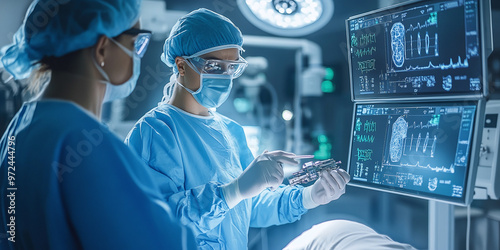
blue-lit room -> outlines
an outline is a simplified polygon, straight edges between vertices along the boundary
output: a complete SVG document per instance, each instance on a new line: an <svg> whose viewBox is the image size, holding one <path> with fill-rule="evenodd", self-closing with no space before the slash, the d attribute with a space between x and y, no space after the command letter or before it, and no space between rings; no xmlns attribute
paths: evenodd
<svg viewBox="0 0 500 250"><path fill-rule="evenodd" d="M57 0L5 0L0 3L0 207L0 249L415 249L500 250L500 52L500 0Z"/></svg>

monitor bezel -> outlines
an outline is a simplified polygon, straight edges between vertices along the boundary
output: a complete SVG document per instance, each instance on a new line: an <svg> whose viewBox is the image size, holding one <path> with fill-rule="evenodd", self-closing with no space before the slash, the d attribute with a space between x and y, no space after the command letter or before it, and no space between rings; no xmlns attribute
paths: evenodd
<svg viewBox="0 0 500 250"><path fill-rule="evenodd" d="M488 69L487 64L488 56L492 53L493 49L492 24L491 15L491 4L490 0L477 0L478 4L481 46L482 82L482 89L483 91L477 94L458 94L450 95L445 93L443 94L435 94L428 96L423 96L393 97L389 95L386 97L365 97L361 95L355 96L352 75L351 48L349 34L350 34L349 23L351 20L382 12L405 7L416 3L432 1L435 0L412 0L402 3L355 15L350 17L345 21L346 29L347 58L348 62L349 72L351 99L354 102L375 102L382 101L391 102L410 101L416 99L423 101L431 101L437 99L443 100L480 99L489 96Z"/></svg>
<svg viewBox="0 0 500 250"><path fill-rule="evenodd" d="M437 198L429 194L418 194L411 191L405 192L405 191L377 184L369 183L360 181L352 180L347 185L391 193L412 197L443 202L455 205L464 206L469 205L472 201L474 194L475 183L479 160L479 156L482 133L482 125L484 124L485 106L486 101L482 100L476 100L458 101L454 101L442 101L420 102L402 102L401 105L408 105L417 104L426 105L430 104L435 105L463 104L465 102L470 102L470 105L476 105L476 111L474 125L472 135L472 145L469 154L470 154L467 175L466 186L464 190L464 194L462 198L456 198L452 197L444 198ZM348 159L347 172L350 173L351 167L351 160L353 143L354 129L356 117L356 111L357 105L370 105L389 104L393 105L397 103L379 102L363 103L355 103L353 109L353 116L351 124L351 130Z"/></svg>

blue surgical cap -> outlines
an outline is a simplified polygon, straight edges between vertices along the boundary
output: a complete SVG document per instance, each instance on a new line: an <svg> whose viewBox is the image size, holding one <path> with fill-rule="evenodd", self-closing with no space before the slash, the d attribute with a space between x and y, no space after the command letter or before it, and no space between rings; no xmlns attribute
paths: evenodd
<svg viewBox="0 0 500 250"><path fill-rule="evenodd" d="M93 46L101 35L109 37L115 37L131 27L138 21L140 8L142 0L35 0L29 7L23 23L14 36L13 43L4 47L0 51L0 67L3 67L17 79L27 78L35 66L36 62L47 56L59 57L69 53L75 51Z"/></svg>
<svg viewBox="0 0 500 250"><path fill-rule="evenodd" d="M168 67L173 67L174 72L177 73L177 68L175 65L175 58L179 56L189 57L193 57L205 54L214 51L229 48L237 48L242 51L243 38L240 30L227 18L219 14L207 9L201 8L190 13L179 19L173 27L168 38L166 39L161 57L161 59Z"/></svg>

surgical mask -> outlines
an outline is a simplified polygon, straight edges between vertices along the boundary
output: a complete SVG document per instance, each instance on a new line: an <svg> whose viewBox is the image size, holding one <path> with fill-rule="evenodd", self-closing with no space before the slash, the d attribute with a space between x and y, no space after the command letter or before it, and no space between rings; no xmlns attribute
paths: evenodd
<svg viewBox="0 0 500 250"><path fill-rule="evenodd" d="M176 80L178 84L191 94L198 103L203 106L207 108L217 108L225 102L229 96L233 84L232 80L232 76L228 75L204 74L200 74L200 88L196 91L192 91Z"/></svg>
<svg viewBox="0 0 500 250"><path fill-rule="evenodd" d="M133 58L133 73L129 80L124 83L120 85L113 85L110 81L109 77L105 71L100 67L96 63L95 59L93 60L95 65L105 80L101 80L102 83L106 84L106 89L104 98L103 103L110 102L115 100L124 98L130 95L135 88L138 78L140 74L140 68L141 58L135 53L126 48L118 42L111 38L108 38L113 42L128 55Z"/></svg>

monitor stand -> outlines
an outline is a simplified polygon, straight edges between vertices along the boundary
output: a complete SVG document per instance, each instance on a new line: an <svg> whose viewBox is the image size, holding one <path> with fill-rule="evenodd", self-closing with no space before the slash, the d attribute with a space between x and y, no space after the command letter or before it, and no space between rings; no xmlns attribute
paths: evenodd
<svg viewBox="0 0 500 250"><path fill-rule="evenodd" d="M428 212L429 212L428 239L428 250L454 249L454 227L455 223L454 210L454 205L449 204L441 202L430 200Z"/></svg>

